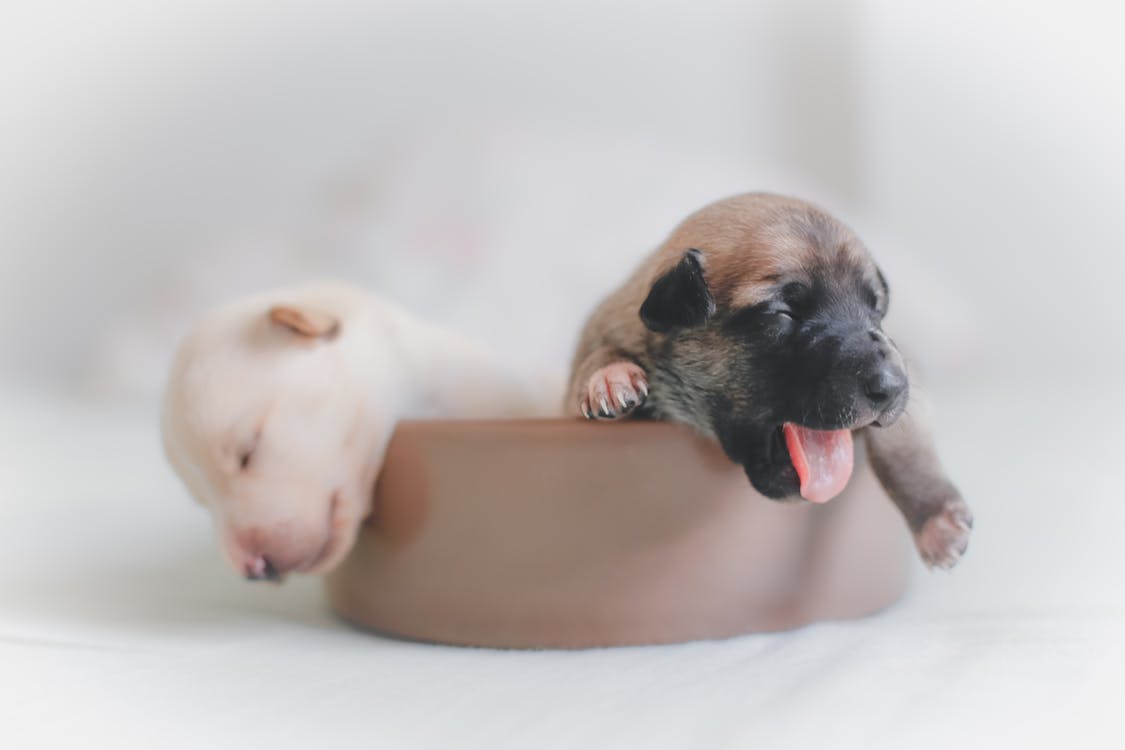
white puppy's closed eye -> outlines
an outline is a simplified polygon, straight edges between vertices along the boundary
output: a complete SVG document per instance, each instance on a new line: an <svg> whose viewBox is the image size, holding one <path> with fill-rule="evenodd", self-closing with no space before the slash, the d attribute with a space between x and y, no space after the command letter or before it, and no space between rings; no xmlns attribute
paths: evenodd
<svg viewBox="0 0 1125 750"><path fill-rule="evenodd" d="M414 318L386 302L345 284L321 283L279 293L264 294L218 310L205 318L180 346L164 396L163 435L168 458L196 499L212 512L224 550L234 567L248 578L277 580L289 572L324 572L335 566L351 548L360 524L370 512L373 487L396 420L409 417L488 418L555 415L559 389L496 361L476 346Z"/></svg>
<svg viewBox="0 0 1125 750"><path fill-rule="evenodd" d="M258 408L243 409L240 416L224 425L215 427L225 438L218 442L216 462L219 468L232 475L248 470L260 445L267 415Z"/></svg>
<svg viewBox="0 0 1125 750"><path fill-rule="evenodd" d="M249 467L260 441L262 432L261 427L245 439L241 441L237 450L238 465L239 471L246 471Z"/></svg>

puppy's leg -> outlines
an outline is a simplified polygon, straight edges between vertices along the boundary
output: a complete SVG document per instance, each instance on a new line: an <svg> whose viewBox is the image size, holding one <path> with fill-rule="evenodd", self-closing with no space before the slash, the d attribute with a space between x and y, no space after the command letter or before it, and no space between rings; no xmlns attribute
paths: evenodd
<svg viewBox="0 0 1125 750"><path fill-rule="evenodd" d="M871 463L876 475L901 512L914 535L915 543L924 562L931 568L950 569L956 564L967 548L973 521L972 513L956 488L944 473L925 423L925 407L912 396L910 409L890 427L870 427L864 430Z"/></svg>
<svg viewBox="0 0 1125 750"><path fill-rule="evenodd" d="M576 370L572 384L569 410L573 408L588 419L618 419L631 413L646 401L649 387L646 373L640 365L616 352L600 349L588 356Z"/></svg>

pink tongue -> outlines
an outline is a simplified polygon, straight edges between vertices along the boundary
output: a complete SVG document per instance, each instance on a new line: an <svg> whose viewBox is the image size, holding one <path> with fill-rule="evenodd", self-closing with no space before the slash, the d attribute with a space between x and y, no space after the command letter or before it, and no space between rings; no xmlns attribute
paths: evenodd
<svg viewBox="0 0 1125 750"><path fill-rule="evenodd" d="M787 422L783 427L784 435L791 459L800 480L800 495L810 502L825 503L841 492L850 478L853 468L853 446L851 430L837 430L829 431L808 429Z"/></svg>

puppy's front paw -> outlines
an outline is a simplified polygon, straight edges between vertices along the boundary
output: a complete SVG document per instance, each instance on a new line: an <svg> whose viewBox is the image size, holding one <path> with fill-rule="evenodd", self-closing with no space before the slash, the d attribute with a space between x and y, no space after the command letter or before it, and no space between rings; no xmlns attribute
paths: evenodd
<svg viewBox="0 0 1125 750"><path fill-rule="evenodd" d="M600 369L592 375L579 402L579 410L588 419L616 419L627 415L644 403L648 395L647 377L643 369L634 363L626 361L618 361Z"/></svg>
<svg viewBox="0 0 1125 750"><path fill-rule="evenodd" d="M962 499L958 498L945 503L942 509L929 518L915 535L915 542L922 558L928 567L948 570L957 564L967 548L973 523L972 513Z"/></svg>

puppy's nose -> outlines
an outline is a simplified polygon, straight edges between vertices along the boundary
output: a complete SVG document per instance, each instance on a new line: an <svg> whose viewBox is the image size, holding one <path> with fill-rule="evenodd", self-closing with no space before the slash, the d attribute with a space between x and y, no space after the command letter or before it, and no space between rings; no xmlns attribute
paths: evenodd
<svg viewBox="0 0 1125 750"><path fill-rule="evenodd" d="M872 374L867 377L863 384L864 394L873 406L881 409L895 404L905 391L907 387L907 378L903 369L893 365L883 365Z"/></svg>
<svg viewBox="0 0 1125 750"><path fill-rule="evenodd" d="M245 574L245 579L253 581L263 580L272 581L277 581L281 579L281 574L268 557L263 555L252 558L246 565Z"/></svg>

